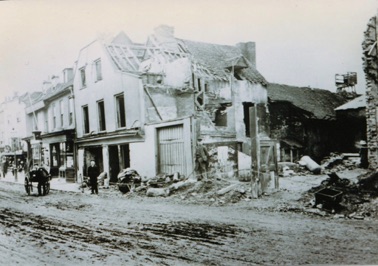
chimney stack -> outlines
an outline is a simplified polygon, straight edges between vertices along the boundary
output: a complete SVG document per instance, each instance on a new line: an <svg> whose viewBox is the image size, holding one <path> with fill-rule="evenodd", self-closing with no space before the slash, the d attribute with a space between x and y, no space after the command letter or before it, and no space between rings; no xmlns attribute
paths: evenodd
<svg viewBox="0 0 378 266"><path fill-rule="evenodd" d="M174 27L173 27L166 25L160 25L154 29L154 35L159 43L170 50L177 52L179 52L177 41L174 36Z"/></svg>
<svg viewBox="0 0 378 266"><path fill-rule="evenodd" d="M42 87L42 91L45 92L50 88L52 84L51 83L50 81L44 81Z"/></svg>
<svg viewBox="0 0 378 266"><path fill-rule="evenodd" d="M240 50L243 56L256 68L256 46L255 42L246 42L244 43L242 42L235 45L240 49Z"/></svg>
<svg viewBox="0 0 378 266"><path fill-rule="evenodd" d="M56 87L59 82L59 76L53 75L51 78L51 82L53 87Z"/></svg>
<svg viewBox="0 0 378 266"><path fill-rule="evenodd" d="M69 81L73 79L73 68L65 68L63 71L63 83L67 83Z"/></svg>

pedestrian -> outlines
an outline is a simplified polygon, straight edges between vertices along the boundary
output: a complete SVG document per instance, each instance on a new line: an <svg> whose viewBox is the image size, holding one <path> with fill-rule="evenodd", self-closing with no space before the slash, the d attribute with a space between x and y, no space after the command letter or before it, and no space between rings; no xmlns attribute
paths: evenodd
<svg viewBox="0 0 378 266"><path fill-rule="evenodd" d="M366 141L362 140L360 142L360 149L359 153L360 157L360 167L363 168L368 168L368 150Z"/></svg>
<svg viewBox="0 0 378 266"><path fill-rule="evenodd" d="M94 160L91 160L90 165L88 168L87 174L88 174L90 180L91 190L91 194L95 194L94 193L98 194L98 183L99 170L97 166L96 165Z"/></svg>
<svg viewBox="0 0 378 266"><path fill-rule="evenodd" d="M6 175L8 166L7 160L5 156L3 156L1 162L1 169L2 175L5 179Z"/></svg>
<svg viewBox="0 0 378 266"><path fill-rule="evenodd" d="M202 138L198 138L195 157L195 169L197 173L198 179L199 180L203 179L207 180L208 178L207 170L209 157L209 154L206 148L203 144L202 142Z"/></svg>

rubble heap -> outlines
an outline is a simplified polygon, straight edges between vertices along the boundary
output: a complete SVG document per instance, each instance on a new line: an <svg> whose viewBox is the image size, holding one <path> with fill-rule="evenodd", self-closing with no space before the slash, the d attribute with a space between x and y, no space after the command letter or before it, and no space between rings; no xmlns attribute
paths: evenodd
<svg viewBox="0 0 378 266"><path fill-rule="evenodd" d="M149 179L142 179L141 183L131 189L131 193L126 194L132 197L133 195L137 196L160 197L169 197L176 198L180 200L184 200L189 203L191 202L215 205L222 205L230 203L236 203L242 200L249 200L251 197L251 186L249 182L242 182L235 180L227 180L220 178L212 177L207 180L200 180L192 179L176 174L170 175L162 174Z"/></svg>
<svg viewBox="0 0 378 266"><path fill-rule="evenodd" d="M329 156L324 158L321 163L321 169L322 167L324 173L327 174L334 172L338 172L346 170L352 170L358 167L360 162L359 154L355 154L353 153L349 154L343 153L331 153Z"/></svg>
<svg viewBox="0 0 378 266"><path fill-rule="evenodd" d="M378 173L368 174L358 177L358 182L356 183L344 178L340 178L335 172L328 174L329 178L323 180L319 186L312 187L304 197L305 201L308 201L314 194L322 189L328 188L343 192L342 200L339 207L340 207L337 211L339 215L342 215L346 217L360 219L364 219L364 217L378 217L378 205L374 203L377 202L378 190Z"/></svg>

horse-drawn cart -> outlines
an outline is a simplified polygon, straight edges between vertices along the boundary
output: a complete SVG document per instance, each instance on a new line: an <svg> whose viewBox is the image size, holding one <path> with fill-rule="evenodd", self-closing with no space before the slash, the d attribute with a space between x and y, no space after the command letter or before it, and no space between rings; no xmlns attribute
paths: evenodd
<svg viewBox="0 0 378 266"><path fill-rule="evenodd" d="M25 180L24 184L25 186L25 190L29 196L32 191L33 193L33 186L32 182L36 182L39 184L37 185L38 191L38 195L46 195L49 193L50 189L50 184L51 176L48 172L47 170L42 167L38 167L30 171L29 173L30 174L25 176Z"/></svg>

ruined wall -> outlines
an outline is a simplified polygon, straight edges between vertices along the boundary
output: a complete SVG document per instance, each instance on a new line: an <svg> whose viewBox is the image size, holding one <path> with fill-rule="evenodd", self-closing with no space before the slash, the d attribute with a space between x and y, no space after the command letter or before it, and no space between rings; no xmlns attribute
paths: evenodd
<svg viewBox="0 0 378 266"><path fill-rule="evenodd" d="M244 119L245 114L244 109L243 103L249 103L265 105L267 108L267 91L265 87L260 84L252 84L246 81L236 81L234 89L235 97L234 101L235 105L235 125L236 135L238 139L244 140L247 138L246 133L246 127ZM261 122L259 126L261 130L259 130L259 134L261 137L269 135L267 131L269 131L268 117L265 114L260 121ZM266 108L265 113L266 114L268 113L268 109Z"/></svg>
<svg viewBox="0 0 378 266"><path fill-rule="evenodd" d="M364 40L362 44L363 52L363 68L365 73L366 83L367 109L366 107L367 131L367 138L369 153L369 162L370 168L374 169L378 167L378 140L377 136L378 106L378 68L377 45L377 17L372 17L369 21L367 25L367 29L364 33Z"/></svg>
<svg viewBox="0 0 378 266"><path fill-rule="evenodd" d="M237 142L222 142L220 143L212 143L205 145L209 153L210 157L208 168L208 171L212 174L210 175L225 179L236 178L238 175L238 159Z"/></svg>
<svg viewBox="0 0 378 266"><path fill-rule="evenodd" d="M146 87L147 92L145 93L144 98L146 109L145 111L146 115L146 123L150 123L155 122L171 120L187 116L193 115L194 111L193 90L189 89L188 90L184 90L173 88L165 88L162 86L157 86L153 87Z"/></svg>

